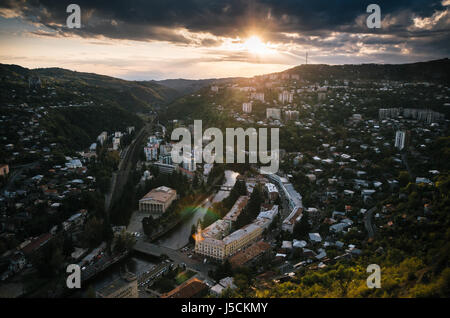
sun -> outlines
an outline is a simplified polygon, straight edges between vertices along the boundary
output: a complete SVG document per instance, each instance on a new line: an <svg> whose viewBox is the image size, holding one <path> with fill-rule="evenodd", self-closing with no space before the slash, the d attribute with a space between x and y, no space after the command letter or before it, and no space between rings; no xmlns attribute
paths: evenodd
<svg viewBox="0 0 450 318"><path fill-rule="evenodd" d="M269 52L270 50L265 43L264 44L258 36L251 36L243 44L245 49L251 53L260 54L264 54Z"/></svg>

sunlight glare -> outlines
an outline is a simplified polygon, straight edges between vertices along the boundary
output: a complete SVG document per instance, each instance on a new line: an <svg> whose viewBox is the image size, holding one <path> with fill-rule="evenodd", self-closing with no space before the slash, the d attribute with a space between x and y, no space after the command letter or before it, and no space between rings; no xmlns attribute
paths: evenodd
<svg viewBox="0 0 450 318"><path fill-rule="evenodd" d="M251 37L247 39L244 43L244 46L249 52L257 54L265 54L269 52L270 50L265 43L262 42L259 37L255 36L251 36Z"/></svg>

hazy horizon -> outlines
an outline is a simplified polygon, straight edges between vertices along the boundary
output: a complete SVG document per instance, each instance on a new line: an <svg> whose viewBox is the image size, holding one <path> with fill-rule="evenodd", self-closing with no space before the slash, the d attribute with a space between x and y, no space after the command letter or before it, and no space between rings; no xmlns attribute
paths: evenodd
<svg viewBox="0 0 450 318"><path fill-rule="evenodd" d="M19 64L3 63L0 60L0 64L11 65L16 65L27 68L31 70L59 68L81 73L89 73L116 78L123 80L130 81L155 81L178 80L187 80L194 81L207 80L235 78L251 78L255 76L264 75L266 74L283 72L296 67L304 64L295 65L278 71L267 73L256 74L247 76L234 76L220 77L198 78L190 78L186 77L170 78L152 79L128 78L93 72L85 71L80 71L75 69L71 69L58 66L31 67L27 67ZM338 64L312 63L308 63L308 65L327 65L331 66L336 65L356 65L371 64L384 65L382 64L391 65L397 65L408 64L421 63L444 59L448 59L448 57L442 57L441 59L425 60L421 60L413 62L399 63L369 63L371 62L363 63L348 63Z"/></svg>
<svg viewBox="0 0 450 318"><path fill-rule="evenodd" d="M381 9L381 28L371 30L366 24L368 3L349 1L330 2L321 0L310 3L303 1L285 1L281 2L266 0L244 1L166 1L162 3L157 1L129 1L125 4L87 1L76 1L81 10L81 28L67 28L66 21L69 14L65 11L71 1L0 1L0 63L15 64L30 68L57 67L84 72L92 72L129 80L198 79L244 77L277 72L305 63L305 56L308 52L308 64L358 64L365 63L388 64L401 64L445 58L450 55L450 36L448 31L450 25L449 0L417 0L405 7L401 2L377 1Z"/></svg>

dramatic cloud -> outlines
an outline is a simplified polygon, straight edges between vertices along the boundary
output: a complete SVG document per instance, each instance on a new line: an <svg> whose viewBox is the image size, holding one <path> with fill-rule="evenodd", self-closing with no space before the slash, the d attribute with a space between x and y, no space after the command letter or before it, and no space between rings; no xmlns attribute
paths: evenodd
<svg viewBox="0 0 450 318"><path fill-rule="evenodd" d="M168 43L172 45L210 50L206 54L206 60L287 65L291 62L297 64L307 50L316 62L350 62L352 57L358 61L377 62L407 62L448 57L450 50L450 0L379 0L375 1L331 0L166 0L93 1L89 0L0 0L0 16L9 20L20 20L35 28L26 28L23 32L35 37L50 38L74 38L87 39L91 43L100 44L110 41L137 41L147 43ZM273 46L279 54L262 59L247 52L235 52L232 48L254 34L258 35L264 42ZM66 25L66 7L71 3L79 4L82 14L82 29L69 29ZM376 3L381 7L382 25L381 29L370 29L366 26L367 6L371 3Z"/></svg>

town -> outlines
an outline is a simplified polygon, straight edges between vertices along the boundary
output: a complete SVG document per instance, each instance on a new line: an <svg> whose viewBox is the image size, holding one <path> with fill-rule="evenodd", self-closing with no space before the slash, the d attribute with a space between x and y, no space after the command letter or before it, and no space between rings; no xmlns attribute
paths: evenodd
<svg viewBox="0 0 450 318"><path fill-rule="evenodd" d="M432 109L450 109L449 86L425 81L372 80L352 78L331 78L324 69L321 76L294 68L280 73L214 82L163 107L130 115L117 110L110 113L112 120L103 120L107 105L98 105L91 92L76 91L67 94L68 87L55 77L30 76L20 97L10 90L11 101L1 109L1 138L0 255L0 296L5 297L114 297L167 298L257 296L279 295L276 286L305 283L316 273L346 272L341 265L354 264L360 284L365 286L366 273L360 264L377 263L380 257L391 257L395 232L417 230L412 239L419 239L419 232L440 217L434 193L444 192L446 157L438 157L448 144L448 121L446 114ZM261 163L250 160L236 162L227 156L230 152L252 158L251 141L210 149L213 156L228 153L224 162L201 162L194 150L183 153L179 164L171 156L176 145L170 134L178 128L186 128L194 136L194 120L202 120L203 128L233 129L262 128L279 129L279 168L276 173L260 174ZM65 266L78 263L82 271L82 290L69 290L65 285ZM409 267L411 272L425 268L405 255L399 266ZM354 285L350 296L366 295L359 285ZM202 147L210 144L212 139L205 135L201 140ZM83 113L86 108L93 110L88 119ZM299 295L309 296L305 288ZM316 291L323 297L327 291ZM49 104L45 103L49 91Z"/></svg>

